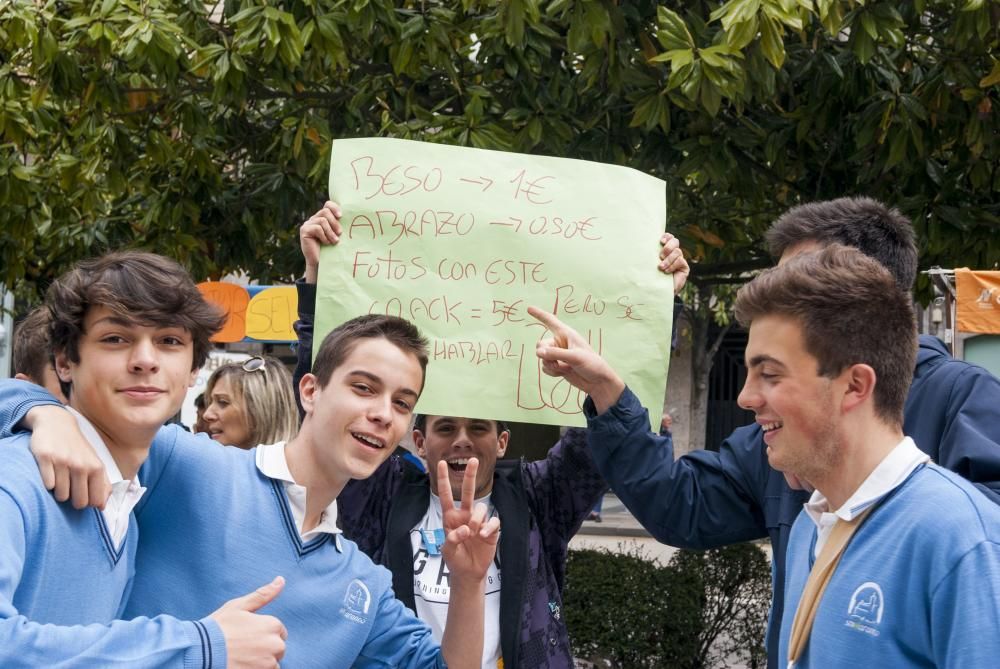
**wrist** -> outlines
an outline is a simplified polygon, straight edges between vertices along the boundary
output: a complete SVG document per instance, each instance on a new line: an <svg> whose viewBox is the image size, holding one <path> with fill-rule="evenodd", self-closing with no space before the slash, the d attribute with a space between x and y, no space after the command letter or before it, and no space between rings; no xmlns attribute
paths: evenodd
<svg viewBox="0 0 1000 669"><path fill-rule="evenodd" d="M305 270L304 278L304 282L308 284L313 284L317 283L318 277L318 265L313 265L307 264Z"/></svg>
<svg viewBox="0 0 1000 669"><path fill-rule="evenodd" d="M625 384L617 374L613 374L612 376L592 386L589 393L594 405L597 415L603 414L618 402L625 389Z"/></svg>
<svg viewBox="0 0 1000 669"><path fill-rule="evenodd" d="M38 428L39 425L43 425L60 420L68 421L75 424L75 418L61 406L51 405L39 405L28 410L21 420L19 424L22 428L32 431Z"/></svg>
<svg viewBox="0 0 1000 669"><path fill-rule="evenodd" d="M457 573L453 571L449 576L449 584L452 591L464 592L467 593L480 594L485 591L486 574L477 575Z"/></svg>

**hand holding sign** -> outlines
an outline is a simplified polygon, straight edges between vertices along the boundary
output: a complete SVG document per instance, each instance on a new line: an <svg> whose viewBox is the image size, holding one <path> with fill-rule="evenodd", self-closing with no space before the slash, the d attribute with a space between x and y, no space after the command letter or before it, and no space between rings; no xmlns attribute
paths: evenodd
<svg viewBox="0 0 1000 669"><path fill-rule="evenodd" d="M342 227L340 221L342 213L338 204L328 200L323 207L303 223L299 232L301 250L306 263L305 276L305 282L311 284L317 282L320 253L321 248L325 245L338 243L342 234Z"/></svg>

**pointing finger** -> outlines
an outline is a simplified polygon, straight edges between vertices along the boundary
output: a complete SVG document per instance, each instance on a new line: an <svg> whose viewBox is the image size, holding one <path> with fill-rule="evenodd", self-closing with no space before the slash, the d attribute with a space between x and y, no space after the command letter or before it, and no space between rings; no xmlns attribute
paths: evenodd
<svg viewBox="0 0 1000 669"><path fill-rule="evenodd" d="M563 323L554 315L550 313L533 306L528 306L528 313L545 326L553 334L556 345L566 348L569 344L569 341L574 331Z"/></svg>

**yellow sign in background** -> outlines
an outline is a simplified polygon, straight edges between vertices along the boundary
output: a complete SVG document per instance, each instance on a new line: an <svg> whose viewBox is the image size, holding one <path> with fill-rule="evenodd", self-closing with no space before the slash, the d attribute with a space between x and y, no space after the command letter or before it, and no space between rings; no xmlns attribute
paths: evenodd
<svg viewBox="0 0 1000 669"><path fill-rule="evenodd" d="M666 217L663 181L631 169L588 162L388 139L352 139L333 142L329 195L342 206L344 231L340 244L322 250L317 297L316 342L338 324L364 313L392 314L412 320L430 340L430 362L425 388L417 408L419 412L562 425L584 425L581 409L584 396L564 381L543 375L534 353L535 343L549 333L526 313L530 304L546 309L582 333L607 358L651 412L651 424L659 425L669 359L673 290L672 279L657 270L659 243Z"/></svg>

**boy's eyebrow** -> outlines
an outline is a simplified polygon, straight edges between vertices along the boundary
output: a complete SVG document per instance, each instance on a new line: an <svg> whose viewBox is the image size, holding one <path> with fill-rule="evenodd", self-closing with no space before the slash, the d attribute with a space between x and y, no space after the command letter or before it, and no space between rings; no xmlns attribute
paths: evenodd
<svg viewBox="0 0 1000 669"><path fill-rule="evenodd" d="M97 325L105 323L128 327L136 325L135 321L116 315L111 315L100 318L92 324Z"/></svg>
<svg viewBox="0 0 1000 669"><path fill-rule="evenodd" d="M747 360L747 368L754 368L766 363L772 363L784 368L785 366L782 362L772 356L764 354L760 354L752 357Z"/></svg>
<svg viewBox="0 0 1000 669"><path fill-rule="evenodd" d="M118 315L109 315L99 319L91 325L109 324L124 327L150 327L162 330L176 330L189 333L188 329L180 325L149 325Z"/></svg>
<svg viewBox="0 0 1000 669"><path fill-rule="evenodd" d="M348 376L361 376L370 380L374 383L381 385L385 385L383 381L379 376L365 370L353 370L348 373ZM402 388L397 391L398 393L418 398L420 393L408 388Z"/></svg>

